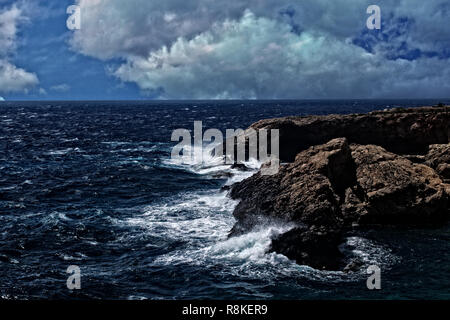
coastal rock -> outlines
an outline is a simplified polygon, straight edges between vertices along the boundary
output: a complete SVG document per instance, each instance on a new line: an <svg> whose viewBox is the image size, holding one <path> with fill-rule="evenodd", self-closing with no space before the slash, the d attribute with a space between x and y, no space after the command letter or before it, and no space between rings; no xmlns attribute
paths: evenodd
<svg viewBox="0 0 450 320"><path fill-rule="evenodd" d="M301 223L312 225L338 225L342 223L339 213L339 193L352 184L355 178L350 149L346 139L335 139L324 145L312 147L298 155L295 162L281 167L277 175L264 176L259 173L243 181L233 185L230 195L233 199L241 199L234 211L234 215L238 221L232 231L232 235L238 234L249 231L260 220L268 221L272 220Z"/></svg>
<svg viewBox="0 0 450 320"><path fill-rule="evenodd" d="M299 265L307 265L317 269L336 270L340 269L342 265L343 254L339 251L338 247L342 240L342 235L340 229L334 229L321 226L312 226L309 228L305 226L300 226L280 235L272 240L270 251L281 253L295 260Z"/></svg>
<svg viewBox="0 0 450 320"><path fill-rule="evenodd" d="M231 169L234 169L245 172L250 171L252 170L244 164L240 164L236 163L231 166Z"/></svg>
<svg viewBox="0 0 450 320"><path fill-rule="evenodd" d="M450 144L435 144L430 146L427 155L425 156L426 164L436 170L436 171L441 177L447 181L450 181Z"/></svg>
<svg viewBox="0 0 450 320"><path fill-rule="evenodd" d="M404 225L420 225L440 223L448 219L446 187L437 173L431 168L425 165L414 163L400 156L388 152L379 146L367 145L363 146L357 145L351 145L352 157L356 166L356 184L347 191L342 207L342 212L345 220L349 223L357 223L358 225L377 224Z"/></svg>
<svg viewBox="0 0 450 320"><path fill-rule="evenodd" d="M347 264L343 270L344 273L348 273L355 272L359 271L360 269L364 264L364 263L361 259L357 258L350 260L350 263Z"/></svg>
<svg viewBox="0 0 450 320"><path fill-rule="evenodd" d="M348 139L349 143L355 143L363 145L369 144L378 145L391 152L399 154L426 154L430 144L445 144L449 143L450 130L449 126L450 120L450 107L423 107L421 108L403 109L399 108L362 114L290 117L262 120L257 122L250 127L256 130L263 129L280 129L280 160L287 162L293 162L297 154L311 146L324 144L335 138L344 137Z"/></svg>
<svg viewBox="0 0 450 320"><path fill-rule="evenodd" d="M434 145L442 141L448 143L448 125L444 123L445 117L437 110L425 108L416 113L408 111L400 113L390 111L365 115L314 117L309 118L268 120L259 122L253 126L278 124L278 128L291 128L285 131L284 140L292 144L284 159L293 158L292 162L281 166L278 174L265 176L259 173L231 187L230 197L241 200L233 212L237 221L229 236L235 236L249 231L257 225L278 222L295 224L293 229L272 239L271 251L280 253L300 263L321 269L337 270L349 265L338 248L348 230L375 225L399 225L418 226L439 224L448 219L449 213L450 186L442 181L447 172L441 168L448 163L448 144ZM403 156L387 151L385 147L374 145L373 140L394 150L419 151L424 155ZM344 137L337 137L302 150L307 145L337 134L342 130L353 133ZM421 129L424 133L415 146L400 145L409 141L408 133L418 137L415 131ZM301 142L290 130L297 133L308 131L306 142ZM359 123L362 134L357 136L358 127L351 129L350 123ZM364 141L368 143L353 143L349 145L349 141ZM375 128L372 121L385 130ZM301 150L294 156L289 153ZM343 124L345 129L335 128ZM397 125L404 129L392 129ZM351 266L346 271L356 269ZM375 134L368 134L373 129ZM395 133L401 135L396 138Z"/></svg>
<svg viewBox="0 0 450 320"><path fill-rule="evenodd" d="M230 194L232 198L241 200L235 209L234 214L238 221L234 231L238 233L250 230L258 220L274 220L288 222L304 223L309 225L396 224L408 225L440 222L447 218L447 197L445 184L434 170L426 165L414 163L404 157L388 152L381 147L372 145L354 145L349 146L345 138L339 138L322 145L312 147L298 154L294 163L282 166L276 175L264 176L259 173L232 186Z"/></svg>
<svg viewBox="0 0 450 320"><path fill-rule="evenodd" d="M271 250L283 254L299 263L322 269L338 269L342 255L338 249L342 236L342 228L343 222L340 212L340 196L346 188L354 184L356 178L355 173L354 163L351 157L351 150L345 138L335 139L324 145L313 147L297 155L295 163L281 167L278 174L271 176L263 176L259 173L233 186L230 194L233 199L241 199L234 212L237 221L230 235L234 236L247 232L257 225L273 222L295 223L297 227L292 230L273 239Z"/></svg>

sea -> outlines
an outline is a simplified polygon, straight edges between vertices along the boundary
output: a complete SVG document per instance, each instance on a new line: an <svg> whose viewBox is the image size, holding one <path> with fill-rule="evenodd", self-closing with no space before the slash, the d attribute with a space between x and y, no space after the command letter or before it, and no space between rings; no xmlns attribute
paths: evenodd
<svg viewBox="0 0 450 320"><path fill-rule="evenodd" d="M220 130L246 128L257 120L275 117L359 113L396 107L413 107L450 102L446 100L311 100L289 101L80 101L0 102L0 298L16 300L72 300L111 299L115 300L168 299L248 299L252 300L281 299L297 300L348 299L450 299L450 224L439 228L417 229L386 228L349 234L340 249L364 261L365 266L376 265L381 269L381 290L369 290L367 286L368 275L365 267L354 273L323 271L299 265L282 255L268 252L271 237L290 229L288 225L266 225L239 237L227 238L235 221L232 214L237 202L229 198L223 187L244 179L256 172L259 163L249 163L250 171L241 171L219 162L210 161L200 164L172 161L171 152L176 143L171 139L173 130L183 128L193 132L194 121L202 121L204 129L216 128ZM79 289L69 289L72 265L79 269Z"/></svg>

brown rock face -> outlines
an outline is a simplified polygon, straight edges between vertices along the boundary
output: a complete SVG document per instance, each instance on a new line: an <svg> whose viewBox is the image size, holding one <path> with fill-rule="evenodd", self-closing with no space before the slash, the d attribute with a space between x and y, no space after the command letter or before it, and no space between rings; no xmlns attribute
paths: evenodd
<svg viewBox="0 0 450 320"><path fill-rule="evenodd" d="M252 125L252 129L280 129L280 157L282 161L292 162L297 154L311 146L323 144L335 138L346 137L350 143L379 145L389 151L400 154L425 154L430 144L447 144L449 140L450 107L439 108L435 107L424 107L409 109L392 109L388 111L378 111L365 114L337 115L296 117L262 120Z"/></svg>
<svg viewBox="0 0 450 320"><path fill-rule="evenodd" d="M292 222L323 225L336 225L341 224L339 212L339 197L337 193L345 189L345 184L351 185L347 181L355 178L351 176L352 170L351 151L345 139L335 139L324 145L313 147L299 154L294 163L281 167L278 174L271 176L263 176L259 173L233 186L230 194L232 198L241 200L234 212L238 222L233 230L232 234L248 231L260 216L270 219Z"/></svg>
<svg viewBox="0 0 450 320"><path fill-rule="evenodd" d="M432 168L436 170L439 175L446 181L450 181L450 144L437 144L433 145L430 145L428 153L425 157L426 161L425 163Z"/></svg>
<svg viewBox="0 0 450 320"><path fill-rule="evenodd" d="M342 206L342 211L346 220L360 224L399 224L418 225L439 223L445 221L448 215L447 210L447 196L443 182L437 173L429 167L421 164L416 164L400 156L388 152L380 147L371 145L363 146L356 145L352 148L352 156L356 165L356 185L346 192L346 198Z"/></svg>
<svg viewBox="0 0 450 320"><path fill-rule="evenodd" d="M314 145L296 154L292 163L283 165L277 175L263 176L259 173L233 186L230 192L232 198L241 200L234 212L237 221L230 236L250 231L255 225L272 221L293 222L297 227L273 239L271 250L281 253L300 263L323 269L337 269L343 267L343 258L338 248L343 239L344 232L351 227L374 225L407 225L418 226L439 224L449 218L450 186L441 180L446 177L450 154L448 144L428 146L428 142L444 141L448 143L448 124L444 123L442 114L420 109L419 114L414 117L414 112L355 115L347 117L337 116L277 120L280 127L293 129L284 133L291 137L287 141L293 144L288 153L331 135L330 131L335 133L347 130L355 133L348 138L336 138L323 144ZM349 144L347 140L362 141L366 139L370 142L376 141L393 149L424 151L429 150L428 155L410 158L423 159L422 163L415 163L380 146L369 144ZM307 135L307 142L299 143L302 137L294 138L293 132L316 132L317 136ZM420 141L413 146L401 145L412 138L406 135L413 134ZM259 127L264 123L270 126L274 125L273 119L256 123L254 127ZM349 123L359 123L362 134L357 136L358 128L352 129ZM337 121L344 121L344 128L333 128ZM418 128L424 132L420 139L414 132ZM387 130L387 126L401 126L395 129ZM369 130L375 130L369 138ZM368 123L375 120L376 125ZM394 133L401 134L397 138Z"/></svg>

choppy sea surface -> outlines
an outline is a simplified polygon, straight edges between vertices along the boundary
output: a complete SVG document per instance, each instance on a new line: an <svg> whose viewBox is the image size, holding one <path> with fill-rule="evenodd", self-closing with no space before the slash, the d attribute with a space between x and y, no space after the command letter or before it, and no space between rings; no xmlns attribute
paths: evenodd
<svg viewBox="0 0 450 320"><path fill-rule="evenodd" d="M435 104L440 101L396 100L310 101L275 101L114 102L0 102L0 297L4 299L400 299L450 299L450 226L434 229L413 230L403 229L376 230L349 236L341 248L367 263L381 266L382 291L369 291L366 286L367 275L363 271L351 274L321 271L295 264L284 256L266 252L272 236L290 227L282 225L267 226L243 236L226 239L234 223L232 213L236 202L228 198L222 187L249 176L252 172L239 172L222 164L184 165L170 161L170 153L175 143L171 141L172 130L179 128L193 129L194 120L202 120L204 128L232 129L243 128L260 119L294 115L365 112L397 106L410 107ZM81 273L81 290L71 291L66 287L67 269L71 265L79 266Z"/></svg>

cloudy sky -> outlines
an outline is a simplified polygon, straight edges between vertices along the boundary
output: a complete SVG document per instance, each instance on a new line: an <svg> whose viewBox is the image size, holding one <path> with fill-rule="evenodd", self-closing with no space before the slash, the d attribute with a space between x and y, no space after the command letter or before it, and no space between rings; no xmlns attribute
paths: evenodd
<svg viewBox="0 0 450 320"><path fill-rule="evenodd" d="M0 0L0 98L11 99L238 99L381 98L450 98L450 2L446 0L368 0L94 0ZM381 7L382 21L381 30L370 30L366 27L367 7L375 3ZM81 8L81 30L70 31L66 26L66 8L74 3Z"/></svg>

